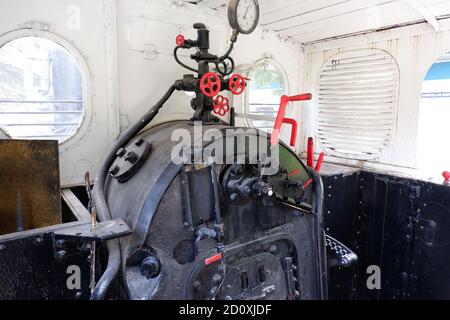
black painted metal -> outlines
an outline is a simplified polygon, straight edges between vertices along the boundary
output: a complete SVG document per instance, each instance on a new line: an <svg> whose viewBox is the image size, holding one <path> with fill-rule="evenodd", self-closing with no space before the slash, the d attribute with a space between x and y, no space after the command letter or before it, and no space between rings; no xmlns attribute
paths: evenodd
<svg viewBox="0 0 450 320"><path fill-rule="evenodd" d="M90 295L90 253L92 240L99 241L120 237L128 234L132 231L121 219L99 223L96 232L90 232L91 222L74 222L0 236L0 300L9 299L50 299L55 300L88 299Z"/></svg>
<svg viewBox="0 0 450 320"><path fill-rule="evenodd" d="M344 243L359 256L358 264L348 269L329 269L329 295L331 299L450 299L450 293L450 205L450 187L442 185L362 171L347 175L340 174L323 177L325 188L325 220L326 232ZM367 266L375 265L381 267L381 290L369 290L366 283L368 277Z"/></svg>
<svg viewBox="0 0 450 320"><path fill-rule="evenodd" d="M268 182L274 189L278 197L265 203L259 193L244 195L232 202L222 187L229 166L215 165L220 182L216 186L219 194L215 196L211 183L211 172L205 165L177 165L171 162L171 153L177 143L169 140L175 129L191 132L195 129L191 122L179 121L161 125L142 133L140 137L153 146L151 154L138 173L128 181L121 183L112 178L107 179L107 200L113 217L124 219L133 229L133 235L120 241L122 258L122 279L129 299L281 299L290 297L306 299L326 298L325 270L324 236L321 222L320 199L315 203L314 188L309 188L304 194L304 206L297 205L292 196L292 190L286 188L286 174L300 167L300 173L289 178L294 182L304 182L312 177L303 163L286 147L282 147L281 165L285 172L269 177ZM142 260L151 256L158 259L161 264L160 272L153 278L146 277L142 269ZM196 232L202 225L205 230L215 231L223 223L224 229L223 249L218 247L219 243L214 234L198 238ZM219 262L205 266L205 259L217 255L218 249L225 254L225 271ZM236 288L238 272L247 274L248 291L242 283ZM201 152L208 146L208 142L198 141L194 145ZM245 171L258 179L257 165ZM266 281L262 281L258 270L261 266L267 272ZM228 159L236 157L234 149L224 153ZM210 127L222 130L230 128L212 124ZM224 139L213 143L224 144ZM221 219L217 220L219 210Z"/></svg>

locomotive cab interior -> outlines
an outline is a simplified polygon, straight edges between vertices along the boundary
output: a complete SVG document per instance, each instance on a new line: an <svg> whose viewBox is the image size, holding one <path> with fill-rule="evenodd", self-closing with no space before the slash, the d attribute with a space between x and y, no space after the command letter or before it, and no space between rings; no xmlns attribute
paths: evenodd
<svg viewBox="0 0 450 320"><path fill-rule="evenodd" d="M0 204L0 299L91 300L450 300L450 153L447 142L450 137L450 0L102 0L29 0L23 1L1 0L0 9Z"/></svg>

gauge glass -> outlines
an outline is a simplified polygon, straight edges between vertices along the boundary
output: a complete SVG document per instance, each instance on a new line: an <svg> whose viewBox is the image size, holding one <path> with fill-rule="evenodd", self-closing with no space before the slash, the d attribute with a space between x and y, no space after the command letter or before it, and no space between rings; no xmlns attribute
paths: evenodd
<svg viewBox="0 0 450 320"><path fill-rule="evenodd" d="M257 22L258 16L258 9L257 4L255 0L240 0L237 6L237 21L239 26L243 32L248 32L252 30Z"/></svg>

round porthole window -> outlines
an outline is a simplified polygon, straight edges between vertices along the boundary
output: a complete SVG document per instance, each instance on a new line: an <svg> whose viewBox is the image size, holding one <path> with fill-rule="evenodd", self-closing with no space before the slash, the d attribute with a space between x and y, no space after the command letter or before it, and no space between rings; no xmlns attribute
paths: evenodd
<svg viewBox="0 0 450 320"><path fill-rule="evenodd" d="M0 128L10 137L16 139L29 139L58 140L60 144L76 134L82 123L85 114L84 87L83 75L77 61L71 53L61 45L46 38L35 36L24 36L8 42L0 47Z"/></svg>

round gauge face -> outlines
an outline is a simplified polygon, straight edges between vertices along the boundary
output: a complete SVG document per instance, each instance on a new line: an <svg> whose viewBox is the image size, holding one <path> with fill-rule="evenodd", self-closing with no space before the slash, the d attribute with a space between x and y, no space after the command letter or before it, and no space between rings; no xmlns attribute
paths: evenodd
<svg viewBox="0 0 450 320"><path fill-rule="evenodd" d="M232 0L230 3L229 13L230 23L233 28L238 29L240 33L247 34L253 32L257 25L259 20L259 6L257 0Z"/></svg>

